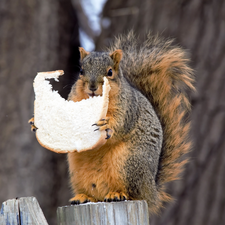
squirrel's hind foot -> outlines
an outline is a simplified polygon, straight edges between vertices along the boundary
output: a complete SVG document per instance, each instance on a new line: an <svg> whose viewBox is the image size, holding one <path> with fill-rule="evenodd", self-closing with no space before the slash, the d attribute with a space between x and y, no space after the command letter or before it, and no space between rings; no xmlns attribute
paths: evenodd
<svg viewBox="0 0 225 225"><path fill-rule="evenodd" d="M105 202L120 201L124 201L128 199L126 195L127 194L125 194L122 192L110 192L105 196L104 201Z"/></svg>
<svg viewBox="0 0 225 225"><path fill-rule="evenodd" d="M95 201L97 200L92 197L90 197L84 194L78 194L73 198L72 198L69 200L72 205L76 205L85 203L90 202L97 202Z"/></svg>

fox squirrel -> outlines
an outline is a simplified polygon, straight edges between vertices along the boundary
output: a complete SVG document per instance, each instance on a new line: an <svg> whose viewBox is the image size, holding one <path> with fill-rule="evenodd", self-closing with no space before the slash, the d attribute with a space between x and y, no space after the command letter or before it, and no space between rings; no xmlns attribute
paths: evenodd
<svg viewBox="0 0 225 225"><path fill-rule="evenodd" d="M75 195L70 201L74 204L84 203L90 201L114 201L142 199L146 200L151 213L157 213L164 201L168 201L172 198L164 190L164 184L177 178L187 160L180 157L190 150L191 144L188 135L190 124L187 120L187 115L190 110L190 103L187 97L187 91L195 89L193 85L194 80L192 69L187 65L189 61L184 50L173 45L172 41L164 40L149 34L146 41L140 47L134 34L131 31L128 35L119 37L107 52L88 52L80 48L80 59L81 65L79 78L73 86L67 100L79 101L93 96L101 95L102 91L103 77L107 75L111 88L109 95L109 105L106 119L100 121L95 124L98 129L107 131L107 143L97 150L78 153L76 152L68 154L69 169L72 189Z"/></svg>
<svg viewBox="0 0 225 225"><path fill-rule="evenodd" d="M111 88L109 95L109 101L107 117L92 125L101 130L106 130L107 143L98 149L90 151L68 153L68 161L71 186L75 196L69 201L73 204L101 201L143 200L147 201L151 213L157 213L162 206L163 202L171 200L171 196L165 192L165 183L178 179L178 176L187 160L181 157L191 149L191 142L188 137L190 125L188 114L190 110L190 103L187 97L187 92L195 89L193 85L194 79L192 69L187 65L189 61L184 50L173 45L172 41L161 39L157 36L148 35L147 40L140 46L137 39L131 31L128 35L118 37L110 48L105 52L88 52L80 47L80 61L81 65L79 78L72 87L68 100L77 101L102 94L103 77L107 75Z"/></svg>

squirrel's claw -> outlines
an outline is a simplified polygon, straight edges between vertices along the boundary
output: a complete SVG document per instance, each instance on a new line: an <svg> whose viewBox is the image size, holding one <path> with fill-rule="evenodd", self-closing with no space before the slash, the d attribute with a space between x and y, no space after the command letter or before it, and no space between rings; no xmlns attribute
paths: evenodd
<svg viewBox="0 0 225 225"><path fill-rule="evenodd" d="M99 130L100 131L105 130L106 132L106 138L104 139L108 139L111 138L113 132L109 125L109 119L110 119L108 116L107 118L99 120L97 123L92 124L92 126L98 126L100 127L94 130L95 131Z"/></svg>
<svg viewBox="0 0 225 225"><path fill-rule="evenodd" d="M31 131L36 132L37 128L38 129L34 124L34 117L32 117L28 122L31 126Z"/></svg>
<svg viewBox="0 0 225 225"><path fill-rule="evenodd" d="M31 131L36 132L36 131L38 128L33 125L31 125Z"/></svg>
<svg viewBox="0 0 225 225"><path fill-rule="evenodd" d="M94 131L98 130L102 131L103 130L109 129L109 125L108 121L109 123L109 119L107 116L107 118L99 120L98 122L92 125L93 126L95 125L98 126L100 127Z"/></svg>
<svg viewBox="0 0 225 225"><path fill-rule="evenodd" d="M33 117L27 122L31 125L34 125L34 117Z"/></svg>
<svg viewBox="0 0 225 225"><path fill-rule="evenodd" d="M107 124L108 124L110 118L108 116L107 118L99 120L98 122L92 125L92 126L96 125L97 126L103 126Z"/></svg>
<svg viewBox="0 0 225 225"><path fill-rule="evenodd" d="M104 139L109 139L111 136L112 130L108 128L106 130L106 138Z"/></svg>

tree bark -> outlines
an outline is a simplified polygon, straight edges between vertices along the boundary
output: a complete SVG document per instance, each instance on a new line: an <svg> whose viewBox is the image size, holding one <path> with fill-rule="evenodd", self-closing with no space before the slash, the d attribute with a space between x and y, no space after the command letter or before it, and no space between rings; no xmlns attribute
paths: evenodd
<svg viewBox="0 0 225 225"><path fill-rule="evenodd" d="M38 200L50 224L54 224L56 220L56 208L60 205L65 205L70 197L69 195L66 156L53 153L42 148L38 143L27 122L33 116L33 110L34 94L32 84L37 72L63 69L68 76L62 81L64 89L60 92L65 98L70 88L67 84L69 80L74 80L77 68L79 53L75 49L79 46L78 26L78 22L70 0L47 0L43 1L33 0L16 1L0 0L0 28L1 32L0 39L0 120L1 127L0 134L0 156L1 160L0 171L0 203L11 198L29 196L35 196Z"/></svg>
<svg viewBox="0 0 225 225"><path fill-rule="evenodd" d="M191 133L194 144L193 150L190 154L191 161L188 165L180 181L174 182L168 185L169 192L177 199L171 204L166 205L160 216L151 218L151 224L165 224L169 225L182 224L204 225L225 224L225 201L224 194L225 178L224 174L225 168L225 156L224 152L225 144L225 56L225 44L224 40L225 32L225 25L224 21L225 9L225 2L222 0L213 1L199 0L184 1L149 0L139 1L133 0L127 1L109 0L104 7L102 22L102 32L96 43L97 49L100 49L111 41L114 36L125 32L132 29L144 40L145 33L149 30L154 34L158 33L162 36L176 39L174 41L190 51L192 67L195 69L197 93L191 96L193 108L192 119L192 128Z"/></svg>

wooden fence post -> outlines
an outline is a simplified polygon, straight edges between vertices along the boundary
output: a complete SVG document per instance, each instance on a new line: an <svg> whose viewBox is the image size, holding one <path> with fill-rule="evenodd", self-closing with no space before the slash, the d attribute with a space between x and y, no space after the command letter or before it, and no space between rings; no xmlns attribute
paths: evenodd
<svg viewBox="0 0 225 225"><path fill-rule="evenodd" d="M107 203L103 202L93 203L89 203L78 205L59 207L57 210L57 215L58 225L118 225L149 225L149 220L148 207L146 201L126 201L122 202L113 202Z"/></svg>
<svg viewBox="0 0 225 225"><path fill-rule="evenodd" d="M1 211L0 212L0 225L48 225L48 224L40 207L36 198L34 197L24 197L22 198L11 199L2 203Z"/></svg>
<svg viewBox="0 0 225 225"><path fill-rule="evenodd" d="M57 217L59 225L122 225L149 225L148 207L146 201L125 201L123 202L115 202L107 203L103 202L95 203L89 203L78 205L59 207L57 210ZM0 225L48 225L43 213L35 197L23 197L25 198L20 198L8 200L2 203L2 206L0 212Z"/></svg>

